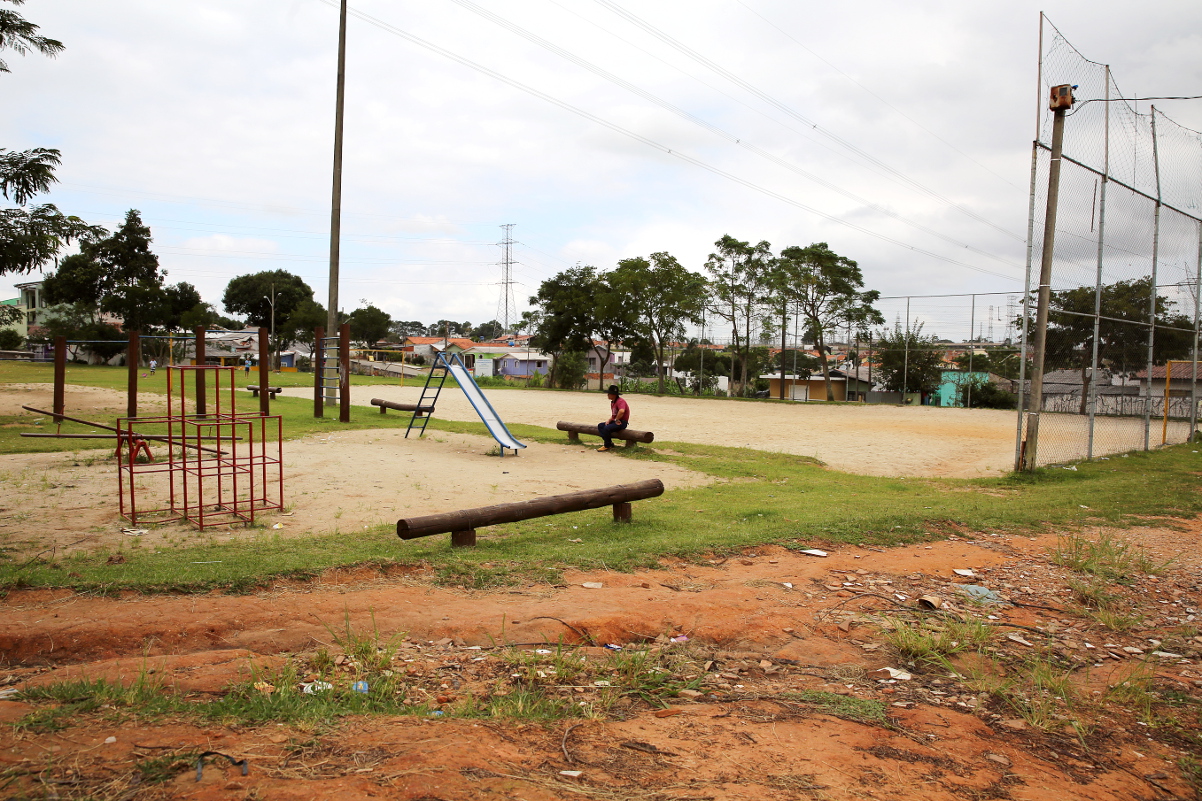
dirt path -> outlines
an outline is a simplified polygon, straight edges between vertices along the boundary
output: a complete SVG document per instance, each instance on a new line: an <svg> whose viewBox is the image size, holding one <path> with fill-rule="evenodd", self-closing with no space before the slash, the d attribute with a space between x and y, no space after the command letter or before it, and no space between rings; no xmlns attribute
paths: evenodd
<svg viewBox="0 0 1202 801"><path fill-rule="evenodd" d="M529 723L422 717L352 717L330 727L244 723L202 724L183 719L116 722L102 710L80 716L61 731L0 730L0 774L39 798L52 787L64 798L373 798L466 800L479 798L870 799L1163 799L1192 797L1177 765L1192 746L1137 724L1131 713L1094 695L1150 665L1154 686L1202 699L1202 638L1192 638L1202 606L1202 524L1127 532L1151 556L1176 560L1165 575L1139 577L1127 600L1148 617L1128 632L1112 632L1068 609L1067 572L1045 559L1055 540L990 535L887 550L843 546L821 559L777 547L751 549L739 558L630 574L568 573L563 585L484 593L431 586L425 575L335 571L313 584L282 586L251 596L94 598L49 591L12 592L5 600L0 639L8 685L27 688L79 677L129 682L148 675L200 701L289 658L336 646L330 634L348 623L358 631L408 637L394 659L413 693L452 704L459 693L495 693L512 678L502 643L528 650L558 642L579 643L581 657L601 660L611 653L595 645L689 649L704 677L700 694L670 699L667 712L633 698L597 719ZM1037 729L1016 705L1023 696L992 695L951 679L946 669L900 660L883 638L882 614L901 615L921 596L937 596L947 612L1000 625L993 656L1018 684L1033 653L1060 654L1078 686L1074 715L1089 722L1080 732L1056 723ZM151 760L212 750L250 760L250 775L215 762L196 783L194 764L181 757L163 784L138 786ZM858 720L814 698L877 704L889 721ZM1019 605L976 606L965 600L961 584L972 581ZM0 700L0 720L17 720L47 705ZM562 690L590 704L598 688Z"/></svg>

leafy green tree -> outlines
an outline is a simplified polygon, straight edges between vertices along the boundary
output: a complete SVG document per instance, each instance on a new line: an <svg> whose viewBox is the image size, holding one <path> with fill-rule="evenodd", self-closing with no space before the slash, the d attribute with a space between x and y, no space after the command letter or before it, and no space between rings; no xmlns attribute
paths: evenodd
<svg viewBox="0 0 1202 801"><path fill-rule="evenodd" d="M929 393L938 388L942 375L942 349L934 337L922 335L923 323L904 331L899 322L892 329L881 332L874 347L879 365L878 374L885 390L906 393Z"/></svg>
<svg viewBox="0 0 1202 801"><path fill-rule="evenodd" d="M773 357L770 366L775 371L801 376L807 379L816 371L820 370L820 362L818 358L805 351L793 349L781 350Z"/></svg>
<svg viewBox="0 0 1202 801"><path fill-rule="evenodd" d="M328 322L328 316L324 306L312 299L305 299L299 304L287 318L289 341L302 343L310 347L316 347L315 336L317 327L324 328ZM279 325L277 320L277 337ZM332 335L327 332L327 336ZM342 316L340 312L340 321Z"/></svg>
<svg viewBox="0 0 1202 801"><path fill-rule="evenodd" d="M673 365L675 370L688 372L692 379L690 387L694 394L699 395L716 391L718 376L729 375L731 371L732 360L729 354L699 347L697 342L691 342L675 360Z"/></svg>
<svg viewBox="0 0 1202 801"><path fill-rule="evenodd" d="M238 276L230 281L223 293L222 303L227 312L244 316L249 327L270 327L272 319L272 300L274 296L274 319L277 338L285 347L294 340L296 333L295 326L290 318L303 302L313 300L313 291L303 279L284 270L273 270Z"/></svg>
<svg viewBox="0 0 1202 801"><path fill-rule="evenodd" d="M575 351L565 351L555 356L551 369L556 375L556 385L565 389L580 389L586 385L587 379L588 362L584 353Z"/></svg>
<svg viewBox="0 0 1202 801"><path fill-rule="evenodd" d="M52 59L66 47L61 42L38 34L39 26L28 21L11 9L0 8L0 51L10 49L23 56L32 49ZM11 72L6 62L0 58L0 72ZM6 0L14 6L23 5L24 0Z"/></svg>
<svg viewBox="0 0 1202 801"><path fill-rule="evenodd" d="M90 343L86 349L102 363L108 361L125 350L127 346L127 335L123 334L116 326L98 319L93 307L85 303L77 304L61 304L53 306L47 310L47 317L40 327L45 334L36 341L50 341L59 336L75 340L85 340ZM36 338L30 336L31 342Z"/></svg>
<svg viewBox="0 0 1202 801"><path fill-rule="evenodd" d="M957 367L966 371L979 372L986 372L1007 378L1015 379L1019 377L1021 367L1017 349L1007 348L987 348L980 352L975 352L971 355L967 352L958 355L953 360Z"/></svg>
<svg viewBox="0 0 1202 801"><path fill-rule="evenodd" d="M363 300L366 305L351 312L349 319L352 340L370 348L387 336L392 324L391 316L371 304Z"/></svg>
<svg viewBox="0 0 1202 801"><path fill-rule="evenodd" d="M16 350L21 349L24 343L24 338L14 329L8 328L0 329L0 350Z"/></svg>
<svg viewBox="0 0 1202 801"><path fill-rule="evenodd" d="M80 218L63 214L52 204L27 205L37 194L47 192L55 181L54 170L61 162L61 154L57 149L35 148L17 152L0 148L0 195L16 204L17 208L0 209L0 275L11 273L27 273L47 265L67 244L86 237L103 235L103 229L88 225ZM37 34L39 28L11 9L0 8L0 52L10 49L22 55L32 50L53 58L64 49L63 43ZM11 72L6 62L0 58L0 72ZM6 0L14 5L21 5L25 0Z"/></svg>
<svg viewBox="0 0 1202 801"><path fill-rule="evenodd" d="M390 327L390 336L395 338L396 341L400 342L411 336L424 336L427 328L425 324L419 321L394 321Z"/></svg>
<svg viewBox="0 0 1202 801"><path fill-rule="evenodd" d="M966 408L1017 409L1017 396L995 384L987 378L970 376L961 381L956 381L956 389L959 405Z"/></svg>
<svg viewBox="0 0 1202 801"><path fill-rule="evenodd" d="M230 330L238 330L244 328L244 323L237 319L225 317L219 314L211 304L201 301L181 315L179 326L185 330L190 331L196 328L209 328L214 326Z"/></svg>
<svg viewBox="0 0 1202 801"><path fill-rule="evenodd" d="M805 247L793 246L783 250L772 272L773 294L782 317L792 304L804 322L807 331L815 343L828 401L834 400L827 355L826 334L844 324L860 327L884 324L884 319L874 306L881 294L875 290L863 291L863 275L856 262L832 252L826 243L816 243Z"/></svg>
<svg viewBox="0 0 1202 801"><path fill-rule="evenodd" d="M659 392L664 392L665 352L670 342L683 340L685 333L685 325L700 318L705 305L706 285L705 278L684 268L676 258L665 252L655 252L647 259L639 257L622 260L610 276L610 283L615 291L621 293L632 302L634 316L633 333L638 339L647 342L653 351Z"/></svg>
<svg viewBox="0 0 1202 801"><path fill-rule="evenodd" d="M470 338L477 341L486 341L500 336L505 332L501 323L495 319L474 327L470 332Z"/></svg>
<svg viewBox="0 0 1202 801"><path fill-rule="evenodd" d="M749 352L758 334L758 330L764 316L764 297L768 293L770 269L773 260L768 242L762 241L755 245L725 235L715 243L715 250L704 265L711 275L712 312L731 325L732 346L741 377L731 389L742 395L749 383Z"/></svg>
<svg viewBox="0 0 1202 801"><path fill-rule="evenodd" d="M593 298L598 285L595 267L577 265L542 282L536 295L530 297L529 302L534 309L523 314L523 326L532 332L531 345L553 357L548 386L565 386L560 380L560 370L564 363L560 356L569 352L584 353L592 347L592 333L597 327L596 305Z"/></svg>
<svg viewBox="0 0 1202 801"><path fill-rule="evenodd" d="M25 312L22 307L13 305L0 305L0 326L5 326L18 323L25 317Z"/></svg>

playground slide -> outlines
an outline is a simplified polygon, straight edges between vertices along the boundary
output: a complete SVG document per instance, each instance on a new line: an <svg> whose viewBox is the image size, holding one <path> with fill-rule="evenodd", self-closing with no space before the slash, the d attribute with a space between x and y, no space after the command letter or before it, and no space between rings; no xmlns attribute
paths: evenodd
<svg viewBox="0 0 1202 801"><path fill-rule="evenodd" d="M516 440L508 430L470 374L458 358L445 361L451 375L459 385L489 431L502 448L502 457L506 448L516 450L527 447Z"/></svg>

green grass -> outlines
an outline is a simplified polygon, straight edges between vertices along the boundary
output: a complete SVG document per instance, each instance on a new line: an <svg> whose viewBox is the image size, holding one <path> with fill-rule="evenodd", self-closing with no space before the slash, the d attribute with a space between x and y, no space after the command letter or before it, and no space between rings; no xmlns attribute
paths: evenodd
<svg viewBox="0 0 1202 801"><path fill-rule="evenodd" d="M805 690L797 692L788 692L781 694L780 699L801 702L826 714L843 719L866 724L891 727L886 714L888 708L885 703L877 700L815 690Z"/></svg>

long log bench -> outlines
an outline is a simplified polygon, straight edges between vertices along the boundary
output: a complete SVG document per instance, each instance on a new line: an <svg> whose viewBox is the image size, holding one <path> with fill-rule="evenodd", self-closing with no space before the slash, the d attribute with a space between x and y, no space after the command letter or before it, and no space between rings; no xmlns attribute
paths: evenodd
<svg viewBox="0 0 1202 801"><path fill-rule="evenodd" d="M549 515L586 510L612 505L614 522L630 522L632 518L631 502L663 495L664 485L658 478L633 483L496 505L397 520L397 533L400 538L406 540L443 533L451 533L451 547L470 547L476 545L476 529L492 525L516 522Z"/></svg>
<svg viewBox="0 0 1202 801"><path fill-rule="evenodd" d="M559 430L567 432L569 440L578 441L580 434L588 434L594 436L600 436L596 425L583 424L559 421L555 427ZM628 428L612 434L612 438L626 441L626 447L631 447L638 443L651 443L654 439L654 432L633 430Z"/></svg>
<svg viewBox="0 0 1202 801"><path fill-rule="evenodd" d="M282 387L267 387L266 390L269 394L269 398L273 401L276 397L276 395L282 391ZM252 396L257 398L259 395L260 387L256 385L249 385L245 388L252 392Z"/></svg>
<svg viewBox="0 0 1202 801"><path fill-rule="evenodd" d="M370 404L379 407L381 414L385 414L389 408L398 411L415 412L417 417L425 415L432 415L436 408L432 406L419 406L416 404L411 404L399 403L377 398L370 399Z"/></svg>

